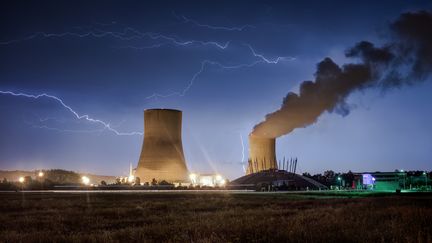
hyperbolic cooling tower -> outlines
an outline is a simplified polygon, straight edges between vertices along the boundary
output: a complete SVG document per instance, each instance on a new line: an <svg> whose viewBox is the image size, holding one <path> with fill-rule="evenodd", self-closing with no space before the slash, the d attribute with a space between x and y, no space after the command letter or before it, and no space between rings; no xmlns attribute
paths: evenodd
<svg viewBox="0 0 432 243"><path fill-rule="evenodd" d="M275 138L260 137L250 134L249 137L249 151L248 168L246 174L255 173L264 170L277 169L277 166L275 150Z"/></svg>
<svg viewBox="0 0 432 243"><path fill-rule="evenodd" d="M186 181L188 177L188 173L183 152L181 135L182 117L182 112L178 110L168 109L149 109L144 111L144 139L142 149L135 176L140 178L141 182L151 182L153 178L159 181L164 180L169 182L182 181Z"/></svg>

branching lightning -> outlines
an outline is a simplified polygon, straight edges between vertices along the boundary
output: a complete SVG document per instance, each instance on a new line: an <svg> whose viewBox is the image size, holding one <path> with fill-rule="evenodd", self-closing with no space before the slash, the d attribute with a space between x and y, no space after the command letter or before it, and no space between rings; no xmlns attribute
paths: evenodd
<svg viewBox="0 0 432 243"><path fill-rule="evenodd" d="M250 29L257 28L254 26L249 24L238 27L217 26L207 24L203 24L198 22L197 21L186 17L187 16L182 15L178 15L174 12L173 11L173 15L184 24L190 23L196 26L213 30L233 31L242 31L246 29Z"/></svg>
<svg viewBox="0 0 432 243"><path fill-rule="evenodd" d="M84 28L78 28L83 30L87 29L87 31L79 32L69 32L55 33L37 32L28 36L19 39L15 39L7 41L0 41L0 45L7 45L27 41L38 38L61 38L65 37L88 38L112 38L123 41L127 41L138 40L147 38L158 42L145 46L139 46L129 45L118 48L140 50L158 48L168 45L181 46L197 45L204 46L212 46L222 50L226 50L232 42L229 41L222 43L215 41L187 40L182 40L179 37L150 32L142 32L131 27L125 27L122 32L101 30L92 26L87 26ZM296 59L295 57L289 57L279 56L272 59L266 57L262 54L257 53L253 47L249 44L243 44L249 48L251 53L257 60L250 63L233 65L225 65L215 61L207 60L202 61L199 70L193 74L186 86L182 90L164 94L154 93L146 98L164 98L174 96L184 97L191 88L199 76L210 66L216 66L222 69L235 69L252 67L258 64L277 64L283 61L292 61ZM11 95L37 99L43 97L54 99L67 109L79 120L84 119L87 121L100 124L106 129L113 132L118 135L142 135L141 132L122 133L113 128L110 124L98 119L91 118L87 115L80 115L67 105L58 97L46 94L35 95L20 93L16 93L9 91L1 91L1 94L7 94ZM238 31L242 31L247 28L256 28L251 25L246 25L238 27L214 26L200 23L184 16L180 16L173 14L185 23L191 23L197 26L215 30ZM116 24L116 21L108 24L96 24L102 27L108 26Z"/></svg>
<svg viewBox="0 0 432 243"><path fill-rule="evenodd" d="M55 117L49 117L41 118L40 116L36 115L35 115L38 119L37 118L38 123L35 123L27 120L24 122L34 128L46 129L47 130L56 131L60 133L99 133L101 134L105 129L106 128L94 129L88 129L84 130L80 129L66 129L55 127L49 126L42 123L50 122L48 121L53 121L57 123L64 124L68 123L72 120L66 119L59 119ZM121 121L117 124L116 125L110 124L111 128L119 127L121 124L125 122L124 118L122 121ZM73 120L77 123L81 123L81 120Z"/></svg>
<svg viewBox="0 0 432 243"><path fill-rule="evenodd" d="M262 61L257 61L247 64L241 64L229 66L221 64L221 63L209 60L203 60L205 61L201 62L201 66L199 70L193 75L188 84L182 91L174 92L164 95L156 93L153 94L147 97L147 99L154 98L166 98L172 96L185 96L186 94L192 86L197 78L204 72L207 66L209 66L214 65L219 67L222 69L234 69L251 67L264 62Z"/></svg>
<svg viewBox="0 0 432 243"><path fill-rule="evenodd" d="M84 38L88 37L99 38L111 37L123 41L130 41L135 39L139 39L148 38L155 41L156 40L160 41L161 40L166 41L161 43L157 43L146 47L142 47L141 49L158 48L169 43L178 46L198 45L209 46L214 46L220 49L225 49L229 46L229 42L221 43L214 41L189 40L183 41L178 38L171 36L161 34L157 33L147 32L141 32L135 29L130 27L126 27L123 32L107 31L98 29L81 33L71 32L54 33L38 32L22 38L9 40L10 41L1 41L0 45L7 45L27 41L38 38L60 38L69 36L71 37ZM140 49L140 47L127 46L126 48Z"/></svg>
<svg viewBox="0 0 432 243"><path fill-rule="evenodd" d="M88 130L78 130L66 129L62 129L45 125L39 125L29 122L25 122L29 125L34 128L44 129L54 131L61 133L101 133L106 129Z"/></svg>
<svg viewBox="0 0 432 243"><path fill-rule="evenodd" d="M0 89L0 94L16 96L20 97L33 98L31 99L48 98L54 100L60 104L76 117L79 121L83 119L89 122L99 124L103 126L103 130L107 130L112 132L116 134L117 135L123 136L138 135L143 135L143 133L141 132L127 132L129 133L120 132L113 128L110 124L98 119L91 118L89 115L81 115L79 114L69 106L65 104L63 100L55 96L44 93L36 95L23 93L17 93L10 91L1 91Z"/></svg>
<svg viewBox="0 0 432 243"><path fill-rule="evenodd" d="M163 46L171 44L171 45L178 46L198 45L205 46L214 46L218 48L223 50L229 47L230 41L228 41L222 44L214 41L201 41L195 40L181 41L177 40L174 38L165 36L164 39L171 39L170 42L159 43L151 45L143 46L135 46L131 45L119 47L119 48L124 49L144 50L147 49L159 48Z"/></svg>
<svg viewBox="0 0 432 243"><path fill-rule="evenodd" d="M279 56L271 60L265 57L261 54L256 53L250 44L245 44L249 49L254 57L261 59L248 64L243 64L233 65L229 66L221 64L221 63L209 60L205 60L201 62L201 66L199 70L193 75L188 84L183 90L166 94L165 95L161 94L155 93L147 97L147 99L154 98L165 98L173 96L181 96L179 97L185 96L194 83L198 76L202 74L205 70L207 66L211 65L215 65L223 69L234 69L245 68L249 67L249 68L261 63L272 64L277 64L283 61L292 61L296 60L296 57L284 56Z"/></svg>
<svg viewBox="0 0 432 243"><path fill-rule="evenodd" d="M272 60L265 57L261 54L258 54L250 44L243 44L248 47L252 53L254 57L256 57L269 64L277 64L281 61L292 61L296 60L296 57L286 56L279 56L275 58Z"/></svg>

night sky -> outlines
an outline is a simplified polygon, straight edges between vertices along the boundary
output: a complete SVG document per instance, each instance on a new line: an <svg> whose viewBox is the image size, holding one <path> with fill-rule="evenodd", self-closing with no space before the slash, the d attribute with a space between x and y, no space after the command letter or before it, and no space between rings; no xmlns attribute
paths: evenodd
<svg viewBox="0 0 432 243"><path fill-rule="evenodd" d="M183 146L189 170L199 172L218 172L232 179L244 174L243 166L247 160L247 137L255 125L263 120L265 115L278 109L289 91L297 92L302 81L313 79L317 63L327 56L339 65L353 61L344 56L345 50L363 39L380 44L388 38L388 24L406 11L432 10L432 1L393 1L235 1L174 1L149 3L145 1L38 1L30 2L16 1L2 2L0 6L0 97L0 169L23 169L56 168L110 175L122 175L128 172L129 163L136 165L141 151L143 126L143 110L151 108L170 108L183 110ZM316 123L294 131L277 139L277 156L298 157L298 172L318 173L328 169L339 171L355 171L432 170L432 79L428 77L418 84L388 90L370 89L352 93L347 100L350 110L349 115L325 112ZM44 93L50 96L34 97Z"/></svg>

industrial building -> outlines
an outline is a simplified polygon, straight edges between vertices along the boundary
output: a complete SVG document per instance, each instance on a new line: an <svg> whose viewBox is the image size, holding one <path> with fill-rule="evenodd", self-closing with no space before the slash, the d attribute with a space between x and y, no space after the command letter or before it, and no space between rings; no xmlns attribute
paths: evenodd
<svg viewBox="0 0 432 243"><path fill-rule="evenodd" d="M190 181L192 186L209 187L224 187L226 184L226 179L222 176L219 174L203 174L191 173L189 176Z"/></svg>
<svg viewBox="0 0 432 243"><path fill-rule="evenodd" d="M354 173L354 179L352 187L354 189L372 190L379 191L388 191L416 189L422 188L426 189L430 186L428 175L426 172L418 171L417 173L413 172L408 173L402 170L391 172L370 172Z"/></svg>
<svg viewBox="0 0 432 243"><path fill-rule="evenodd" d="M238 178L230 183L230 188L235 189L249 189L261 191L264 190L274 190L277 188L280 190L324 190L328 189L326 186L312 179L290 172L283 170L272 169L270 170L265 170L243 176L243 177Z"/></svg>
<svg viewBox="0 0 432 243"><path fill-rule="evenodd" d="M150 182L154 179L158 181L177 182L185 182L189 181L188 176L188 172L183 151L181 132L182 124L182 113L180 110L168 109L149 109L144 111L144 136L142 148L137 168L136 167L135 177L139 177L141 182Z"/></svg>
<svg viewBox="0 0 432 243"><path fill-rule="evenodd" d="M144 135L141 153L137 167L135 171L134 178L139 178L141 184L154 181L166 181L172 183L189 183L196 186L225 186L226 181L221 175L215 174L199 174L195 173L189 174L186 163L183 151L181 131L182 129L182 113L180 110L168 109L149 109L144 111ZM272 186L295 190L318 189L327 189L325 186L309 178L304 177L295 173L295 169L297 164L297 159L288 161L279 162L279 167L276 157L276 143L275 138L260 137L252 134L249 137L249 153L248 166L246 175L235 180L230 183L230 187L240 187L245 186L254 188ZM128 179L132 178L131 174Z"/></svg>
<svg viewBox="0 0 432 243"><path fill-rule="evenodd" d="M381 191L392 191L399 190L404 188L404 180L406 177L406 172L401 172L397 171L395 172L370 172L354 173L354 179L352 187L354 189L372 190Z"/></svg>
<svg viewBox="0 0 432 243"><path fill-rule="evenodd" d="M249 137L249 153L248 166L246 174L250 174L266 170L277 169L277 163L275 149L275 138L260 137L250 134Z"/></svg>
<svg viewBox="0 0 432 243"><path fill-rule="evenodd" d="M248 165L245 176L238 178L230 183L230 188L244 189L265 190L281 189L286 190L315 190L328 189L326 186L312 179L296 174L297 159L284 160L278 162L276 158L276 138L261 137L250 133L249 138L249 152Z"/></svg>

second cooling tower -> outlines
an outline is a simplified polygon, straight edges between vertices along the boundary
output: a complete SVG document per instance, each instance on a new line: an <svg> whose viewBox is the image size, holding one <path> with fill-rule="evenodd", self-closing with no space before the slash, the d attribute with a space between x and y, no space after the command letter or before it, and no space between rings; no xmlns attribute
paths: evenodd
<svg viewBox="0 0 432 243"><path fill-rule="evenodd" d="M260 137L250 134L249 137L249 151L248 168L246 174L254 173L265 170L273 169L277 169L277 166L275 150L275 138Z"/></svg>
<svg viewBox="0 0 432 243"><path fill-rule="evenodd" d="M188 176L188 171L186 165L183 151L181 134L182 118L182 112L178 110L166 109L149 109L144 111L144 139L142 149L135 176L140 178L141 182L151 182L154 178L158 181L165 180L169 182L182 182L187 180Z"/></svg>

